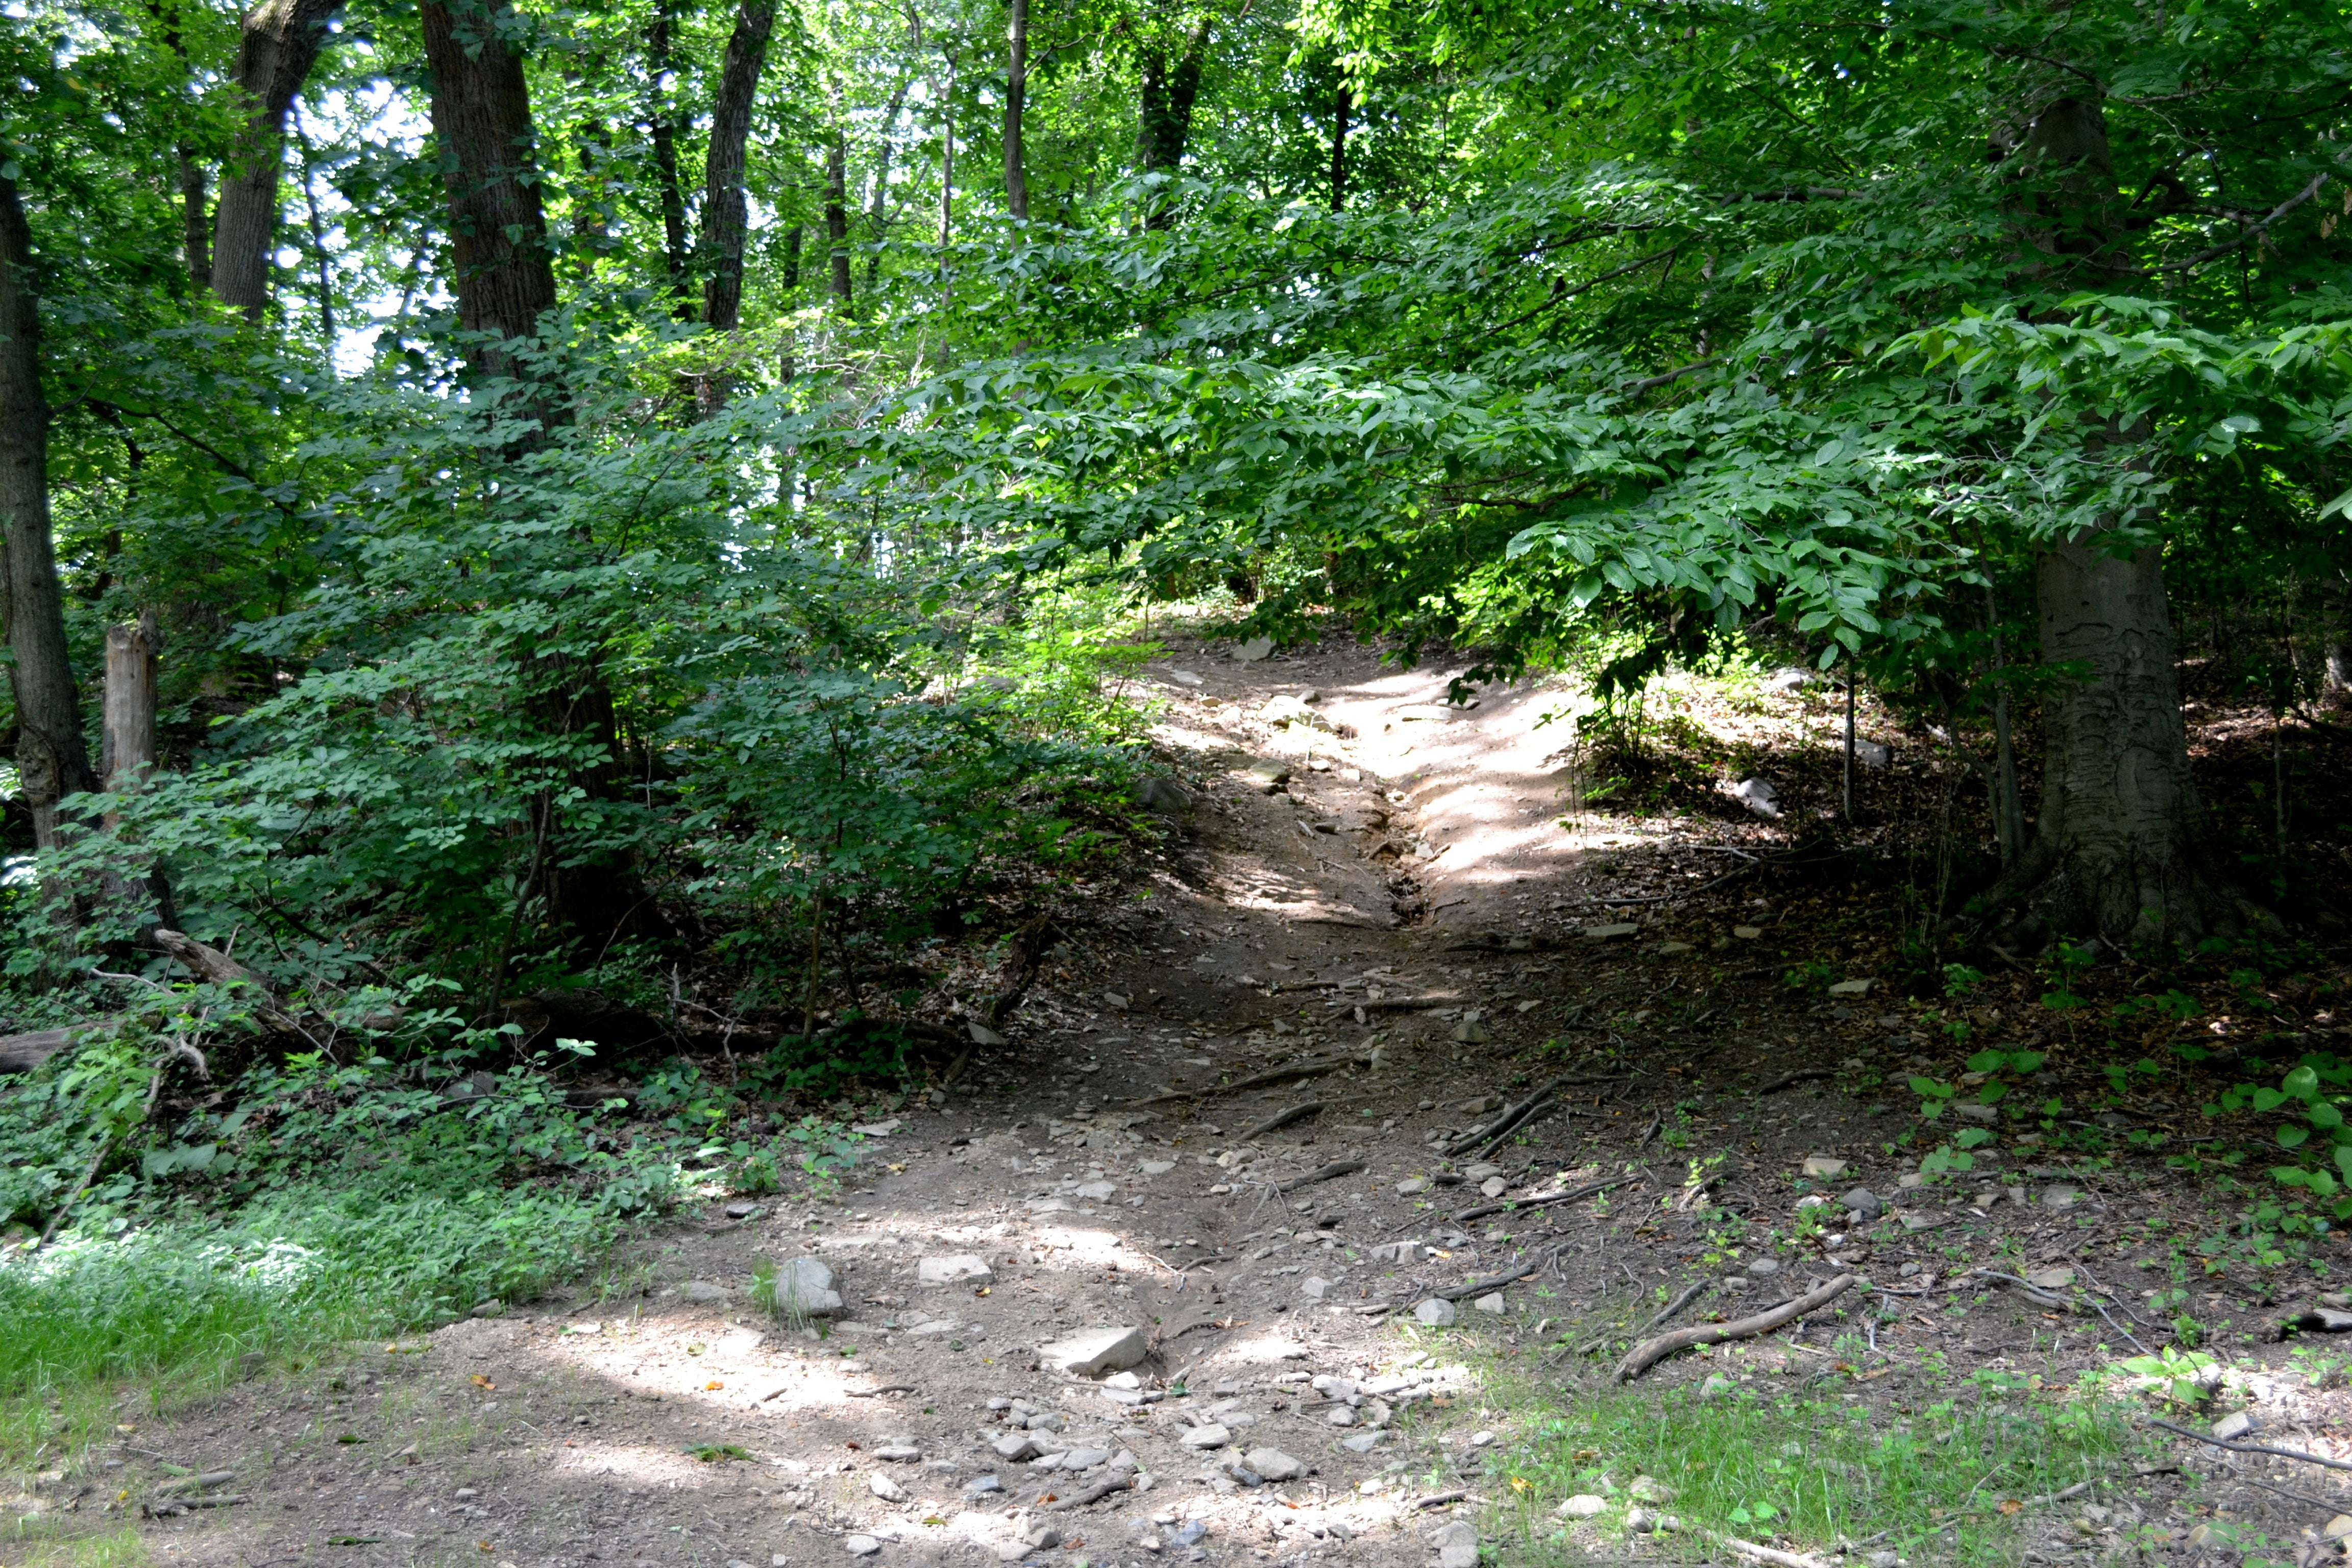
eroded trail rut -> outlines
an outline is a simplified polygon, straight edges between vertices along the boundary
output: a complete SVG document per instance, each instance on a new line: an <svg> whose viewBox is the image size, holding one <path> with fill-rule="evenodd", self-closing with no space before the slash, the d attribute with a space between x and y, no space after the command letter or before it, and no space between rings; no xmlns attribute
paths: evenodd
<svg viewBox="0 0 2352 1568"><path fill-rule="evenodd" d="M1462 1520L1486 1482L1487 1441L1465 1342L1506 1353L1557 1321L1645 1318L1659 1290L1740 1267L1723 1304L1761 1308L1850 1268L1893 1271L1962 1230L2014 1240L2029 1260L2074 1257L2083 1217L2129 1218L2133 1194L2021 1175L1954 1208L1908 1208L1822 1245L1723 1262L1677 1194L1704 1156L1718 1198L1757 1223L1787 1224L1808 1155L1826 1193L1870 1184L1890 1210L1913 1201L1878 1150L1894 1130L1849 1082L1864 1061L1927 1048L1900 1015L1731 985L1773 911L1734 888L1700 912L1667 900L1611 902L1587 887L1587 862L1630 847L1671 857L1675 843L1563 832L1537 694L1489 699L1466 714L1443 709L1444 670L1400 674L1353 650L1250 661L1183 645L1151 675L1171 703L1160 740L1196 802L1149 876L1099 892L993 1051L946 1096L885 1122L841 1203L720 1206L637 1250L646 1293L533 1303L303 1374L257 1381L122 1449L125 1498L153 1497L155 1458L234 1474L236 1502L144 1523L167 1562L735 1568L849 1562L1248 1562L1309 1557L1464 1568ZM820 1327L775 1322L750 1299L761 1259L842 1298ZM2024 1313L1961 1325L1952 1344L1996 1365L2036 1342ZM1555 1097L1490 1152L1444 1150L1554 1078ZM1439 1307L1468 1282L1535 1264L1523 1280ZM1536 1207L1500 1205L1612 1179L1611 1190ZM1662 1384L1705 1375L1685 1358L1650 1374ZM1787 1092L1751 1093L1805 1068Z"/></svg>

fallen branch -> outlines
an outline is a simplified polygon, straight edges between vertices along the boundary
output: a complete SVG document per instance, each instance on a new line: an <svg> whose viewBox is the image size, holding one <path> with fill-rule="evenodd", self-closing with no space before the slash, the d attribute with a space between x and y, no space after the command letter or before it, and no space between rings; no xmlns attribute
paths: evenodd
<svg viewBox="0 0 2352 1568"><path fill-rule="evenodd" d="M1005 1017L1024 1000L1038 972L1045 953L1057 937L1050 915L1040 913L1021 925L1010 939L999 975L999 989L981 1008L982 1022L991 1029L1001 1027Z"/></svg>
<svg viewBox="0 0 2352 1568"><path fill-rule="evenodd" d="M1307 1101L1286 1109L1238 1134L1235 1142L1244 1142L1327 1110L1326 1102Z"/></svg>
<svg viewBox="0 0 2352 1568"><path fill-rule="evenodd" d="M1507 1198L1489 1205L1475 1207L1454 1217L1451 1223L1462 1225L1505 1210L1535 1208L1584 1198L1608 1189L1635 1181L1636 1177L1625 1176L1591 1184L1568 1192L1516 1199Z"/></svg>
<svg viewBox="0 0 2352 1568"><path fill-rule="evenodd" d="M1636 1331L1636 1334L1645 1334L1678 1313L1715 1284L1712 1279L1702 1279L1688 1286Z"/></svg>
<svg viewBox="0 0 2352 1568"><path fill-rule="evenodd" d="M916 1393L915 1385L904 1384L887 1384L870 1390L845 1390L845 1397L859 1398L873 1397L897 1393Z"/></svg>
<svg viewBox="0 0 2352 1568"><path fill-rule="evenodd" d="M37 1068L50 1057L79 1043L80 1037L110 1026L117 1020L103 1017L60 1027L0 1037L0 1075L29 1072Z"/></svg>
<svg viewBox="0 0 2352 1568"><path fill-rule="evenodd" d="M1963 1279L1985 1279L2016 1286L2035 1302L2062 1310L2074 1311L2074 1304L2066 1299L2034 1286L2021 1278L1990 1269L1979 1268L1970 1270Z"/></svg>
<svg viewBox="0 0 2352 1568"><path fill-rule="evenodd" d="M1801 1554L1784 1552L1727 1535L1717 1534L1716 1538L1722 1545L1741 1555L1781 1568L1829 1568L1819 1559Z"/></svg>
<svg viewBox="0 0 2352 1568"><path fill-rule="evenodd" d="M1202 1099L1213 1094L1227 1094L1327 1074L1349 1067L1370 1063L1371 1052L1366 1051L1344 1057L1312 1059L1263 1071L1232 1083L1197 1089L1171 1090L1126 1102L1129 1107L1138 1108L1182 1100Z"/></svg>
<svg viewBox="0 0 2352 1568"><path fill-rule="evenodd" d="M1755 1092L1759 1098L1802 1082L1827 1079L1834 1077L1833 1070L1826 1068L1806 1068L1787 1073L1760 1086Z"/></svg>
<svg viewBox="0 0 2352 1568"><path fill-rule="evenodd" d="M2233 1452L2263 1454L2294 1459L2340 1471L2352 1472L2352 1464L2300 1451L2257 1444L2241 1444L2223 1440L2183 1427L2150 1415L2148 1420L2151 1425L2187 1437Z"/></svg>
<svg viewBox="0 0 2352 1568"><path fill-rule="evenodd" d="M1456 1301L1487 1292L1527 1278L1546 1267L1558 1253L1557 1248L1522 1265L1463 1285L1432 1292L1433 1299Z"/></svg>
<svg viewBox="0 0 2352 1568"><path fill-rule="evenodd" d="M1277 1191L1286 1194L1321 1182L1356 1173L1368 1169L1367 1161L1356 1160L1331 1163L1290 1181L1278 1184Z"/></svg>
<svg viewBox="0 0 2352 1568"><path fill-rule="evenodd" d="M1080 1491L1045 1505L1044 1511L1060 1511L1089 1505L1116 1492L1131 1489L1135 1483L1135 1477L1130 1473L1098 1481Z"/></svg>
<svg viewBox="0 0 2352 1568"><path fill-rule="evenodd" d="M1614 1372L1616 1381L1631 1381L1664 1358L1685 1348L1766 1333L1807 1314L1843 1294L1855 1281L1854 1274L1842 1274L1802 1297L1749 1317L1721 1324L1692 1327L1662 1335L1636 1346Z"/></svg>
<svg viewBox="0 0 2352 1568"><path fill-rule="evenodd" d="M1426 1509L1465 1500L1484 1501L1464 1489L1455 1489L1431 1494L1414 1500L1411 1506L1416 1509Z"/></svg>
<svg viewBox="0 0 2352 1568"><path fill-rule="evenodd" d="M254 973L222 952L167 928L158 927L149 934L154 945L207 982L231 988L249 988L255 998L251 1015L254 1023L267 1035L315 1046L316 1042L295 1017L281 1007L272 988Z"/></svg>

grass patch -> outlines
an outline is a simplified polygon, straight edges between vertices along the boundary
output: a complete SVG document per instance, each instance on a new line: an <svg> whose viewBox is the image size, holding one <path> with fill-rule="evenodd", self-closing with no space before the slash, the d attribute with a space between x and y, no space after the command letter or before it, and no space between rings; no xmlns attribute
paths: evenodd
<svg viewBox="0 0 2352 1568"><path fill-rule="evenodd" d="M2050 1513L2024 1503L2088 1479L2129 1479L2141 1441L2128 1426L2129 1408L2087 1379L2082 1385L2042 1389L2033 1380L1987 1370L1964 1380L1930 1380L1926 1392L1866 1400L1848 1375L1834 1373L1795 1388L1742 1384L1706 1399L1696 1386L1538 1388L1496 1371L1487 1402L1521 1418L1519 1440L1490 1461L1494 1527L1529 1562L1570 1563L1622 1545L1630 1506L1678 1518L1693 1554L1708 1556L1707 1531L1802 1552L1827 1552L1843 1545L1961 1564L2013 1564L2022 1549L2021 1530ZM1559 1505L1576 1495L1601 1496L1609 1507L1591 1520L1561 1519ZM1635 1494L1636 1477L1650 1477L1673 1491L1670 1499L1643 1502Z"/></svg>
<svg viewBox="0 0 2352 1568"><path fill-rule="evenodd" d="M93 1530L84 1523L51 1515L43 1515L13 1522L0 1536L0 1550L5 1550L11 1568L142 1568L151 1559L135 1529L128 1525Z"/></svg>

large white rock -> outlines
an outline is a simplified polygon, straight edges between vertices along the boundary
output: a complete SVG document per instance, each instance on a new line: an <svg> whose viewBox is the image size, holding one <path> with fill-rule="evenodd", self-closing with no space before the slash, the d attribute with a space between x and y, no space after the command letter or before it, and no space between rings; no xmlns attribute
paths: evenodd
<svg viewBox="0 0 2352 1568"><path fill-rule="evenodd" d="M1186 1447L1203 1450L1223 1447L1231 1439L1231 1432L1225 1426L1212 1424L1190 1428L1182 1433L1180 1441Z"/></svg>
<svg viewBox="0 0 2352 1568"><path fill-rule="evenodd" d="M1441 1328L1454 1326L1457 1320L1457 1310L1453 1302L1433 1297L1421 1302L1414 1310L1413 1315L1416 1321L1425 1326Z"/></svg>
<svg viewBox="0 0 2352 1568"><path fill-rule="evenodd" d="M1556 1511L1559 1517L1572 1519L1594 1518L1606 1511L1608 1507L1606 1500L1595 1494L1579 1494L1569 1498L1561 1503Z"/></svg>
<svg viewBox="0 0 2352 1568"><path fill-rule="evenodd" d="M973 1254L943 1257L928 1257L919 1260L917 1277L919 1286L932 1288L965 1284L987 1284L992 1280L992 1270L984 1260Z"/></svg>
<svg viewBox="0 0 2352 1568"><path fill-rule="evenodd" d="M1431 1535L1431 1544L1437 1549L1439 1568L1476 1568L1478 1558L1478 1542L1475 1527L1465 1521L1454 1521L1444 1526Z"/></svg>
<svg viewBox="0 0 2352 1568"><path fill-rule="evenodd" d="M1144 1360L1148 1352L1147 1340L1139 1328L1127 1327L1098 1329L1039 1347L1041 1363L1049 1370L1085 1376L1132 1367Z"/></svg>
<svg viewBox="0 0 2352 1568"><path fill-rule="evenodd" d="M869 1474L867 1487L871 1495L885 1501L898 1503L908 1501L909 1495L907 1490L891 1478L878 1472Z"/></svg>

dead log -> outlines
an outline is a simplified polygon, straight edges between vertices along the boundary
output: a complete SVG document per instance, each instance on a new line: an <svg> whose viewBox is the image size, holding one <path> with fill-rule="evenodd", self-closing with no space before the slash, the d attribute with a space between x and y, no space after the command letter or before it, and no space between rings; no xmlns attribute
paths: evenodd
<svg viewBox="0 0 2352 1568"><path fill-rule="evenodd" d="M60 1027L0 1037L0 1075L31 1072L52 1056L80 1042L82 1037L111 1026L115 1019L98 1019Z"/></svg>
<svg viewBox="0 0 2352 1568"><path fill-rule="evenodd" d="M1628 1353L1614 1373L1615 1381L1630 1381L1661 1360L1684 1348L1766 1333L1807 1314L1842 1295L1854 1283L1856 1276L1843 1273L1806 1295L1749 1317L1717 1325L1700 1326L1672 1331L1640 1344Z"/></svg>
<svg viewBox="0 0 2352 1568"><path fill-rule="evenodd" d="M265 1034L282 1040L311 1046L318 1044L297 1018L283 1008L272 987L257 974L224 952L163 926L151 931L152 944L206 981L234 990L250 991L253 1021Z"/></svg>

